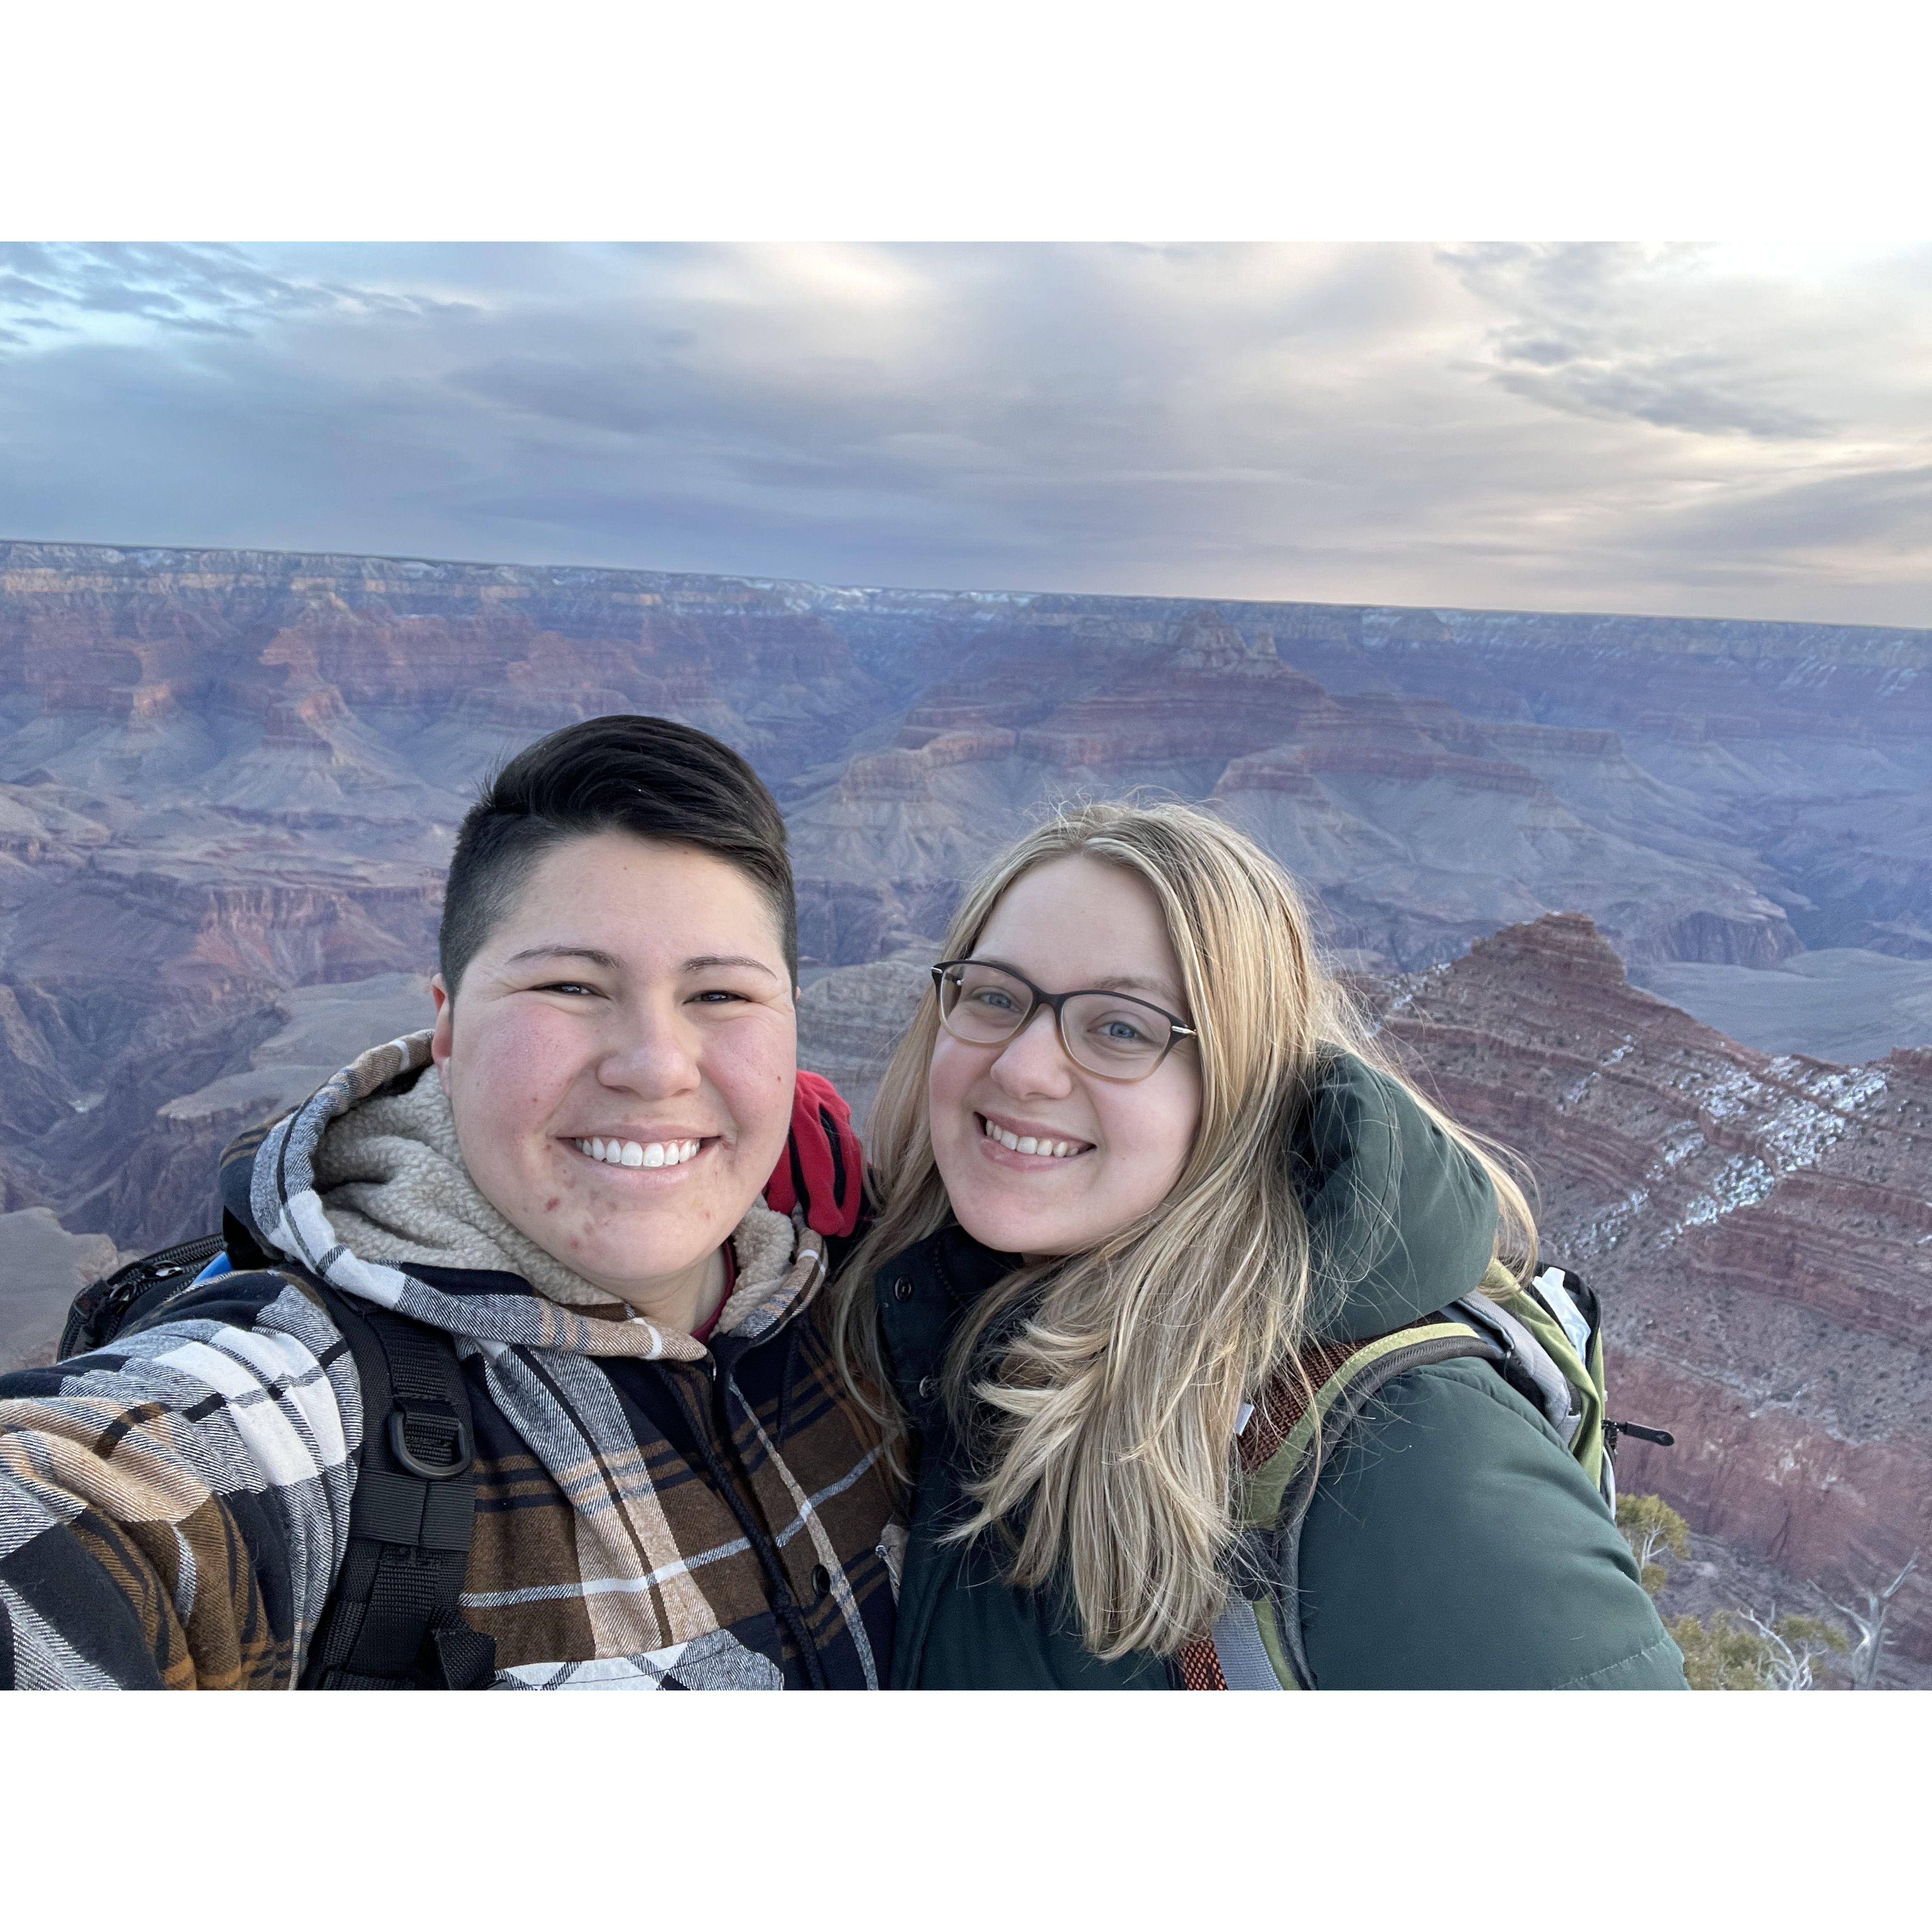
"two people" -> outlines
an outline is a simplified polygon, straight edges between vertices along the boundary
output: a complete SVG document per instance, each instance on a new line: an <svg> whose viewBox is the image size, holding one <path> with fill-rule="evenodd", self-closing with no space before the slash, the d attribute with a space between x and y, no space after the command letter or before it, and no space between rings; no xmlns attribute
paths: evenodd
<svg viewBox="0 0 1932 1932"><path fill-rule="evenodd" d="M370 1308L452 1346L473 1432L474 1517L454 1601L464 1641L427 1644L391 1681L557 1688L1174 1687L1239 1680L1241 1642L1291 1662L1268 1681L1319 1685L1677 1685L1682 1671L1600 1498L1546 1417L1466 1349L1404 1368L1314 1472L1294 1539L1256 1536L1243 1499L1253 1447L1306 1427L1311 1364L1414 1331L1486 1281L1534 1239L1507 1177L1376 1057L1314 961L1292 886L1251 843L1187 808L1095 807L1042 827L969 892L875 1108L869 1228L854 1228L852 1145L836 1107L794 1106L796 924L781 820L749 767L704 734L650 718L569 727L514 760L464 823L449 879L433 1030L373 1051L224 1165L230 1271L97 1353L0 1382L0 1601L15 1683L289 1684L327 1681L345 1595L368 1594L351 1531L358 1472L382 1461L350 1335ZM845 1166L847 1200L810 1202L804 1177Z"/></svg>

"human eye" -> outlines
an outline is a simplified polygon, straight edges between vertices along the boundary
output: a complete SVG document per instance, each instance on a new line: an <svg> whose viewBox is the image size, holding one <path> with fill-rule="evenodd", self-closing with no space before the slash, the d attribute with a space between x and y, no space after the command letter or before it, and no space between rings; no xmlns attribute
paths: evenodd
<svg viewBox="0 0 1932 1932"><path fill-rule="evenodd" d="M1166 1036L1158 1015L1132 1002L1101 996L1088 996L1073 1010L1081 1048L1100 1071L1110 1064L1122 1066L1142 1064L1160 1052Z"/></svg>
<svg viewBox="0 0 1932 1932"><path fill-rule="evenodd" d="M993 1012L1007 1012L1016 1010L1018 1003L1010 990L995 984L983 984L967 988L962 997L970 1003Z"/></svg>
<svg viewBox="0 0 1932 1932"><path fill-rule="evenodd" d="M532 987L531 990L539 992L561 994L568 997L595 998L598 996L600 989L586 982L566 980L543 982Z"/></svg>

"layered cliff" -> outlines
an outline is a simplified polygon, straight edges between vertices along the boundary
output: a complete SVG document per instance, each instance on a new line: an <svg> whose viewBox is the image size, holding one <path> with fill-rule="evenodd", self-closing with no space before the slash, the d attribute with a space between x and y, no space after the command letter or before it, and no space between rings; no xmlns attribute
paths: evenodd
<svg viewBox="0 0 1932 1932"><path fill-rule="evenodd" d="M914 703L892 748L856 755L832 784L793 813L805 932L819 956L837 962L872 956L899 932L941 928L962 881L1021 830L1060 801L1139 790L1210 800L1275 853L1314 895L1328 916L1330 942L1386 966L1414 967L1459 952L1478 934L1546 910L1579 905L1594 914L1632 960L1703 959L1768 965L1800 946L1766 868L1706 826L1700 807L1632 764L1613 733L1479 722L1438 701L1369 693L1340 698L1234 631L1195 617L1167 638L1064 640L1052 662L1006 646L991 651L970 680L948 680Z"/></svg>
<svg viewBox="0 0 1932 1932"><path fill-rule="evenodd" d="M1856 1068L1745 1049L1627 982L1618 956L1586 918L1558 915L1492 935L1451 964L1380 985L1384 1037L1456 1117L1520 1152L1535 1178L1544 1248L1600 1288L1606 1310L1613 1413L1667 1427L1678 1439L1669 1450L1628 1442L1618 1455L1624 1484L1664 1494L1703 1528L1794 1574L1842 1589L1932 1544L1932 1054L1902 1050ZM1922 1585L1906 1603L1902 1640L1912 1654L1932 1657L1932 1590Z"/></svg>

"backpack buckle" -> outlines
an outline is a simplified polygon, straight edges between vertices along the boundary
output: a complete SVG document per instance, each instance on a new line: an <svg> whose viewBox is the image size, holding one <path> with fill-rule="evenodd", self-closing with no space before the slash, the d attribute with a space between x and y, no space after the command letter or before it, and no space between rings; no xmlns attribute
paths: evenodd
<svg viewBox="0 0 1932 1932"><path fill-rule="evenodd" d="M419 1478L430 1480L449 1480L465 1474L471 1467L473 1458L469 1431L461 1418L443 1408L430 1408L409 1404L398 1398L389 1414L388 1431L390 1450L402 1467ZM425 1462L410 1444L408 1424L418 1424L419 1443L425 1435L436 1436L449 1446L449 1460L442 1462Z"/></svg>

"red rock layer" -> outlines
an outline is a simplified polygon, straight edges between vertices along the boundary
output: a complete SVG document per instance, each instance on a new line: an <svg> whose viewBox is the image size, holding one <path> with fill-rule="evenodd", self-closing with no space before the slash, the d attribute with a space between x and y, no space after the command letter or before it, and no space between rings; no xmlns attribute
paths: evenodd
<svg viewBox="0 0 1932 1932"><path fill-rule="evenodd" d="M1456 1118L1520 1153L1536 1177L1544 1252L1581 1273L1604 1293L1611 1347L1612 1414L1670 1429L1674 1448L1626 1443L1618 1462L1624 1485L1661 1492L1705 1530L1834 1588L1863 1582L1932 1539L1932 1054L1900 1052L1863 1068L1752 1052L1626 982L1620 961L1586 918L1566 914L1501 931L1450 964L1383 986L1384 1036ZM1910 1654L1932 1656L1932 1588L1908 1586L1901 1639Z"/></svg>

